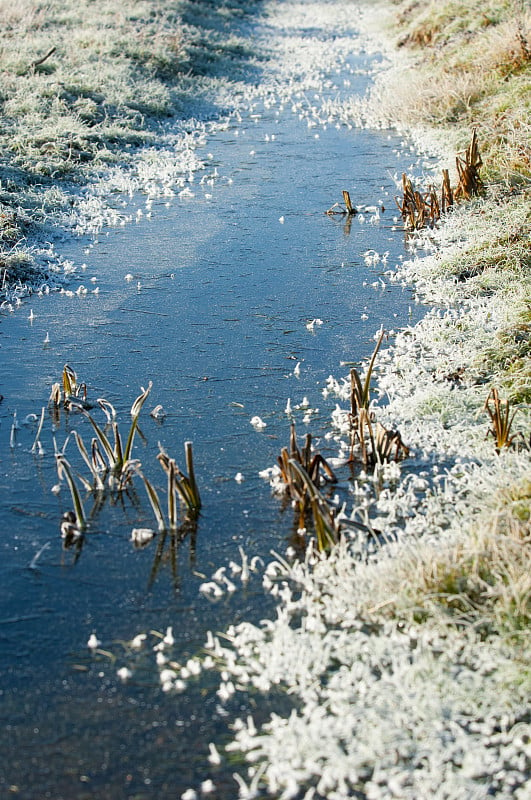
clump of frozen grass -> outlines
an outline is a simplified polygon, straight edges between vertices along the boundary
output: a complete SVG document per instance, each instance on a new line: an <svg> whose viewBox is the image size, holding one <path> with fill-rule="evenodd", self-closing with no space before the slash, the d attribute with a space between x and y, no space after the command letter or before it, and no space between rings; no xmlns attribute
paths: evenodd
<svg viewBox="0 0 531 800"><path fill-rule="evenodd" d="M432 311L428 321L417 326L413 337L431 341L430 348L439 348L438 369L451 382L476 386L486 381L496 382L505 390L512 401L527 402L531 396L531 374L529 366L529 298L531 291L529 242L530 202L523 197L500 204L494 197L466 209L456 210L433 236L437 251L425 257L417 256L403 263L390 279L415 283L417 294L422 301L453 307L445 311ZM422 328L428 324L434 326L433 335ZM418 340L417 347L419 354L425 344Z"/></svg>

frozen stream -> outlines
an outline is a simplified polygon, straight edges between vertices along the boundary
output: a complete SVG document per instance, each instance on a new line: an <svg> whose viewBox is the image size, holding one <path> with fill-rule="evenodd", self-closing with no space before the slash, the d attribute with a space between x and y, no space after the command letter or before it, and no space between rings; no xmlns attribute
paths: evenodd
<svg viewBox="0 0 531 800"><path fill-rule="evenodd" d="M403 235L392 227L395 188L390 176L410 167L411 154L399 155L400 142L388 132L319 123L300 107L319 106L324 98L365 91L370 57L353 53L333 64L333 28L294 28L290 35L330 51L330 75L318 73L323 89L303 96L297 84L255 98L222 125L213 125L195 153L203 165L172 198L127 197L123 211L134 220L125 226L103 230L96 240L85 236L60 246L63 254L87 268L79 274L88 294L33 296L12 314L4 312L0 321L1 382L0 429L0 548L1 794L25 798L175 798L205 775L218 786L215 797L234 798L233 767L209 768L208 742L222 741L225 721L203 683L183 695L164 695L148 665L123 685L115 674L127 661L127 642L140 631L173 629L179 661L199 650L208 629L220 630L241 617L261 618L267 611L258 575L247 587L213 605L198 589L216 568L240 557L238 547L266 559L271 549L284 551L294 537L294 520L258 473L273 463L289 436L288 397L294 409L306 397L312 410L293 410L300 436L309 430L318 440L329 428L334 399L321 396L328 374L342 375L371 352L378 327L397 328L410 322L411 295L381 277L404 253ZM55 429L47 413L42 436L44 456L30 453L36 426L24 418L39 413L67 362L87 384L90 398L110 399L123 422L140 387L153 380L153 390L142 415L134 453L155 485L163 487L166 480L155 459L158 441L181 465L184 441L192 440L203 506L196 535L161 551L157 539L141 550L129 541L132 527L155 524L142 484L136 485L138 504L128 497L96 507L80 554L62 548L58 521L72 503L65 486L58 497L51 490L56 482L52 437L61 446L73 428L89 439L89 427L79 414L63 412ZM345 188L359 206L386 206L383 212L366 211L350 220L324 215ZM93 631L113 657L91 654L85 645ZM148 415L155 405L162 404L167 416L159 422ZM250 425L256 415L267 424L261 431ZM21 426L11 442L13 413ZM75 444L71 440L66 453L75 462ZM261 36L282 37L275 26ZM334 455L323 439L321 451Z"/></svg>

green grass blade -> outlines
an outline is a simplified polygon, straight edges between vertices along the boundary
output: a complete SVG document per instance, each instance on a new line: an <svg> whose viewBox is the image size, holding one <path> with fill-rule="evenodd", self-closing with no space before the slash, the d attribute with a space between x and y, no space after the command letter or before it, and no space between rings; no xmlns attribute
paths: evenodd
<svg viewBox="0 0 531 800"><path fill-rule="evenodd" d="M188 441L185 444L185 454L188 476L189 485L193 504L192 506L192 510L199 510L201 507L201 502L200 495L196 480L193 459L192 442Z"/></svg>
<svg viewBox="0 0 531 800"><path fill-rule="evenodd" d="M100 491L104 489L104 484L100 474L93 463L93 459L90 458L81 437L77 431L73 431L73 435L75 439L78 449L82 457L89 469L93 477L96 484L96 488Z"/></svg>
<svg viewBox="0 0 531 800"><path fill-rule="evenodd" d="M84 509L80 494L74 479L70 465L65 456L61 453L56 453L56 460L58 475L60 480L64 476L69 487L79 528L83 530L86 526L86 518Z"/></svg>
<svg viewBox="0 0 531 800"><path fill-rule="evenodd" d="M310 504L312 512L318 547L322 551L328 551L338 541L339 531L334 521L332 513L330 509L318 490L312 482L306 471L302 466L292 459L289 463L291 467L303 482L310 500Z"/></svg>
<svg viewBox="0 0 531 800"><path fill-rule="evenodd" d="M82 409L81 409L90 422L95 432L98 439L102 446L108 460L109 467L114 470L115 464L115 458L114 449L110 441L104 432L90 414Z"/></svg>
<svg viewBox="0 0 531 800"><path fill-rule="evenodd" d="M128 461L131 457L131 453L140 412L152 388L152 382L150 381L147 388L136 398L131 408L132 423L129 432L125 448L123 452L123 460Z"/></svg>
<svg viewBox="0 0 531 800"><path fill-rule="evenodd" d="M311 499L311 506L318 547L319 551L324 552L329 552L332 546L336 543L336 539L333 528L328 523L318 500L316 497Z"/></svg>
<svg viewBox="0 0 531 800"><path fill-rule="evenodd" d="M119 430L118 424L115 422L113 422L112 426L114 437L115 444L114 445L114 449L115 465L114 469L118 472L120 472L123 466L124 462L124 455L121 436Z"/></svg>
<svg viewBox="0 0 531 800"><path fill-rule="evenodd" d="M153 509L158 525L159 532L167 529L166 524L158 495L156 491L148 479L140 471L140 475L145 485L147 494Z"/></svg>

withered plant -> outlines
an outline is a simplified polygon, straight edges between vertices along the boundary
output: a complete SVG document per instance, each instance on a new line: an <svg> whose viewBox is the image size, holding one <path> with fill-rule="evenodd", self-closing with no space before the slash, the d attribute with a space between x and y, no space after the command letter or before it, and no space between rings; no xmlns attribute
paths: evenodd
<svg viewBox="0 0 531 800"><path fill-rule="evenodd" d="M422 193L414 188L410 178L404 173L402 177L403 194L401 199L395 197L395 201L400 211L404 223L404 227L409 230L418 230L424 228L429 225L433 227L440 219L441 215L441 206L444 202L442 198L440 202L434 187L430 186L426 192Z"/></svg>
<svg viewBox="0 0 531 800"><path fill-rule="evenodd" d="M319 453L314 453L312 449L312 438L310 433L306 434L304 446L301 451L297 443L296 428L293 422L290 427L290 440L289 449L285 447L282 450L280 455L277 459L282 478L290 494L291 485L289 469L289 461L293 460L300 464L308 475L313 484L318 488L324 479L334 483L337 479L332 469L324 457Z"/></svg>
<svg viewBox="0 0 531 800"><path fill-rule="evenodd" d="M86 383L78 381L75 371L67 364L64 365L62 376L62 383L57 382L53 384L49 400L50 405L55 408L59 408L62 404L67 407L71 399L77 400L77 405L82 406L86 405L87 395L87 388Z"/></svg>
<svg viewBox="0 0 531 800"><path fill-rule="evenodd" d="M385 332L382 328L375 346L366 372L363 381L358 370L352 368L350 372L351 391L350 396L351 407L350 412L351 449L350 462L354 461L354 448L359 445L361 452L361 460L365 466L385 463L391 460L398 460L407 456L410 452L403 442L399 432L389 430L375 420L374 415L370 408L371 398L371 384L376 358L384 338Z"/></svg>
<svg viewBox="0 0 531 800"><path fill-rule="evenodd" d="M463 154L459 153L456 157L456 167L459 180L455 192L455 199L463 198L467 200L481 193L484 187L479 174L482 164L482 160L479 151L477 133L476 129L474 129L471 142Z"/></svg>
<svg viewBox="0 0 531 800"><path fill-rule="evenodd" d="M334 203L334 205L325 212L328 216L336 215L340 215L350 217L354 217L357 213L357 209L353 206L351 201L350 194L347 190L343 190L342 193L345 206L343 207L338 203Z"/></svg>
<svg viewBox="0 0 531 800"><path fill-rule="evenodd" d="M318 549L322 552L328 552L339 540L341 533L341 526L337 518L336 511L329 504L319 491L314 482L304 467L298 460L290 459L288 465L292 478L292 482L301 488L311 511Z"/></svg>
<svg viewBox="0 0 531 800"><path fill-rule="evenodd" d="M422 229L429 225L433 227L458 199L468 199L481 193L483 189L483 184L479 174L482 163L478 143L477 132L474 128L471 143L463 153L458 153L456 157L456 166L458 177L458 184L454 191L451 186L448 169L442 169L442 185L440 195L440 200L436 189L431 186L423 193L415 189L409 177L404 173L402 177L402 198L395 197L395 201L398 207L406 229L413 231Z"/></svg>
<svg viewBox="0 0 531 800"><path fill-rule="evenodd" d="M131 406L131 415L132 419L125 444L115 418L115 411L111 404L101 398L97 403L106 415L108 423L112 430L112 440L89 412L72 397L69 401L71 405L79 407L84 416L88 419L96 435L92 440L89 454L81 436L76 431L74 435L78 449L93 478L94 486L84 480L87 488L101 490L107 485L111 489L122 490L131 480L138 466L138 462L132 459L132 450L140 412L152 388L152 382L144 389Z"/></svg>
<svg viewBox="0 0 531 800"><path fill-rule="evenodd" d="M351 460L354 460L354 448L358 443L361 451L361 460L366 467L400 460L409 456L409 449L404 443L399 432L387 429L379 422L374 420L374 415L362 407L353 423L351 433Z"/></svg>
<svg viewBox="0 0 531 800"><path fill-rule="evenodd" d="M159 462L168 476L168 480L175 489L187 511L192 514L197 514L201 507L201 500L199 491L196 480L193 459L192 442L188 441L184 443L186 466L188 472L188 476L177 466L174 459L170 459L161 447L158 457Z"/></svg>
<svg viewBox="0 0 531 800"><path fill-rule="evenodd" d="M309 506L309 498L306 481L297 470L293 470L293 463L298 464L302 469L304 474L314 487L319 488L326 481L333 483L338 481L332 469L322 454L312 452L312 438L310 433L306 434L304 446L301 450L297 443L295 424L292 422L290 429L290 442L289 447L283 447L277 460L282 480L286 488L286 492L299 512L299 527L304 528L304 518Z"/></svg>
<svg viewBox="0 0 531 800"><path fill-rule="evenodd" d="M491 422L491 426L487 434L493 437L496 445L496 450L499 454L502 448L513 446L517 434L511 434L512 426L517 409L511 409L510 403L507 399L504 404L500 399L498 391L494 386L490 391L485 403L484 409L490 417Z"/></svg>
<svg viewBox="0 0 531 800"><path fill-rule="evenodd" d="M426 202L424 195L414 189L411 179L404 173L402 176L402 187L403 193L400 203L398 198L394 198L397 204L404 222L404 227L410 230L415 230L424 228L429 220L428 212Z"/></svg>
<svg viewBox="0 0 531 800"><path fill-rule="evenodd" d="M178 498L186 510L186 520L197 520L201 506L201 499L195 476L193 461L192 442L185 442L185 454L188 476L178 467L174 459L170 458L161 447L157 458L167 476L167 521L164 513L157 491L145 475L137 469L143 481L158 524L158 528L160 532L169 530L174 532L179 528L178 509Z"/></svg>

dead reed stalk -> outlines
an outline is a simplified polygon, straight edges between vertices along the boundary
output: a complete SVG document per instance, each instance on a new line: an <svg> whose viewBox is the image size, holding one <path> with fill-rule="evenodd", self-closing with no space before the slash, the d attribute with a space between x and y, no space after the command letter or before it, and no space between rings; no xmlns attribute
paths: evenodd
<svg viewBox="0 0 531 800"><path fill-rule="evenodd" d="M501 449L510 447L514 444L517 434L511 434L511 429L517 409L512 409L508 400L503 403L501 402L497 388L493 387L490 391L485 403L484 408L491 420L491 426L488 432L487 436L492 436L496 445L496 451L499 453Z"/></svg>
<svg viewBox="0 0 531 800"><path fill-rule="evenodd" d="M456 164L459 180L455 193L455 199L462 198L468 200L473 196L477 196L483 190L483 184L480 177L479 172L482 165L482 160L479 152L477 134L476 128L474 129L471 142L463 154L457 154L456 159Z"/></svg>
<svg viewBox="0 0 531 800"><path fill-rule="evenodd" d="M395 199L406 229L411 230L419 230L429 225L433 227L440 219L442 214L447 213L457 199L463 199L468 200L472 197L480 194L484 187L479 174L482 163L478 143L477 132L474 128L470 144L463 153L458 153L456 157L456 165L458 176L458 186L452 190L448 169L442 169L442 185L439 198L437 191L434 187L429 187L427 192L421 193L415 189L409 177L404 173L402 177L402 197Z"/></svg>
<svg viewBox="0 0 531 800"><path fill-rule="evenodd" d="M309 482L316 490L325 482L336 483L337 479L332 469L324 457L319 453L313 453L311 444L312 438L310 433L306 434L304 446L301 450L297 443L295 425L293 423L290 429L290 441L289 448L283 447L277 460L281 477L288 495L292 500L299 513L299 528L303 528L305 515L311 503L311 495L308 491ZM302 469L293 469L294 464L298 465Z"/></svg>
<svg viewBox="0 0 531 800"><path fill-rule="evenodd" d="M325 213L330 216L335 215L340 215L349 217L349 218L357 214L357 209L353 206L351 201L350 194L347 190L343 190L342 193L345 206L346 207L342 207L339 203L335 203L332 207L328 209Z"/></svg>

